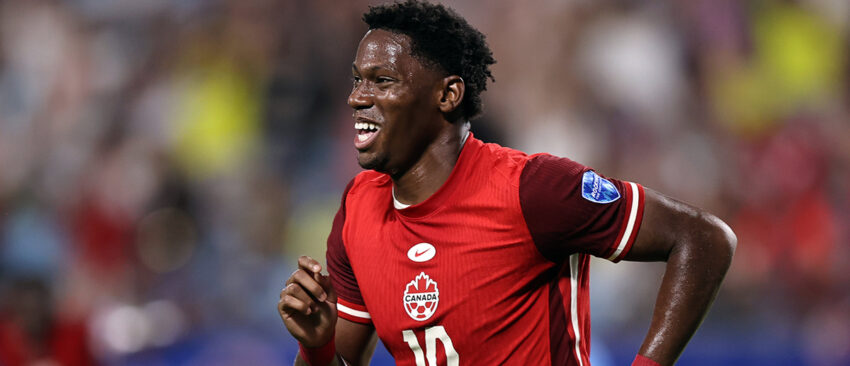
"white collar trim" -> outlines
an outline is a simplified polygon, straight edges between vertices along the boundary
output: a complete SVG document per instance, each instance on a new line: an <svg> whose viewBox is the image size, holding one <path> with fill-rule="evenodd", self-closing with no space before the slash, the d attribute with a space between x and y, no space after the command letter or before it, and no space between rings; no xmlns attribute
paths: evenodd
<svg viewBox="0 0 850 366"><path fill-rule="evenodd" d="M395 209L400 210L407 208L411 206L410 204L406 204L402 203L396 199L394 192L394 187L392 188L393 202Z"/></svg>

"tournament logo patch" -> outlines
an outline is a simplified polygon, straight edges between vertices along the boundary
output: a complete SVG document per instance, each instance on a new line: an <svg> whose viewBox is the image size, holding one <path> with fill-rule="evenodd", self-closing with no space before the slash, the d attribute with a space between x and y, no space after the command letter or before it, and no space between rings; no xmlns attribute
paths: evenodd
<svg viewBox="0 0 850 366"><path fill-rule="evenodd" d="M592 202L604 204L613 202L620 198L620 194L614 184L598 175L593 171L588 171L584 173L582 180L582 196L586 199Z"/></svg>
<svg viewBox="0 0 850 366"><path fill-rule="evenodd" d="M439 292L436 282L422 271L415 279L407 284L404 293L403 300L405 310L412 319L419 321L424 321L430 318L436 311L439 300Z"/></svg>

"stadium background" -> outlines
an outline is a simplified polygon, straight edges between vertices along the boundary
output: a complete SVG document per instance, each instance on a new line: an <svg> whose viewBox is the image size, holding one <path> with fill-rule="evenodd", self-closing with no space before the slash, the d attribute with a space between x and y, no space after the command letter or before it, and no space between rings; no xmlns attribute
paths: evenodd
<svg viewBox="0 0 850 366"><path fill-rule="evenodd" d="M359 19L368 2L320 0L173 0L0 0L0 279L3 353L22 349L14 330L53 328L60 349L89 348L94 359L105 365L287 365L298 351L275 312L278 293L300 253L323 258L324 242L344 184L356 173L350 110L345 101L350 88L350 62L365 27ZM498 62L493 69L496 81L485 94L486 114L472 124L477 136L531 152L545 151L574 158L610 176L636 181L715 212L732 226L740 238L735 260L709 316L684 353L681 365L850 365L850 3L844 0L535 1L448 2L485 34ZM628 364L646 331L663 264L609 264L596 259L592 272L593 354L596 366ZM373 365L392 364L380 345Z"/></svg>

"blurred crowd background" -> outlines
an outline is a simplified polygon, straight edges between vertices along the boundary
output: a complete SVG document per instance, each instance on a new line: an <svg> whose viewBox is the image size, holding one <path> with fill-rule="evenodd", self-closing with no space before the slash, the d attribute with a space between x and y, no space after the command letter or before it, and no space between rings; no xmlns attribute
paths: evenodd
<svg viewBox="0 0 850 366"><path fill-rule="evenodd" d="M319 0L0 0L0 365L277 365L290 363L298 349L275 312L279 292L301 253L324 259L324 243L344 185L356 172L351 111L345 102L351 85L350 64L365 27L359 17L371 2ZM635 181L713 212L730 224L740 238L735 260L709 316L684 353L681 365L849 365L850 357L850 3L845 0L676 0L658 1L598 0L446 1L485 34L498 62L492 69L496 80L484 94L485 114L471 124L477 137L530 152L551 152L586 164L609 176ZM591 277L594 365L626 365L632 360L647 329L663 264L610 263L596 259ZM373 365L393 364L380 345Z"/></svg>

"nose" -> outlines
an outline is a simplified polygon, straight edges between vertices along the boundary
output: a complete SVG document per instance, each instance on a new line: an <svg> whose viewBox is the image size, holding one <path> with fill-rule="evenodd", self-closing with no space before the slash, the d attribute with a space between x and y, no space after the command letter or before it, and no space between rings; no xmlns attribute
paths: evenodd
<svg viewBox="0 0 850 366"><path fill-rule="evenodd" d="M358 85L354 86L350 94L348 99L348 103L352 108L356 109L363 109L371 107L372 103L372 97L373 95L365 85L366 83L362 82Z"/></svg>

